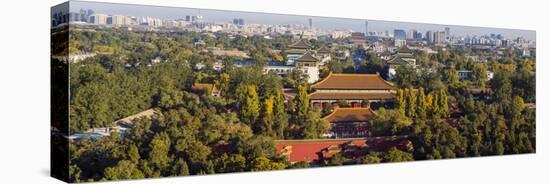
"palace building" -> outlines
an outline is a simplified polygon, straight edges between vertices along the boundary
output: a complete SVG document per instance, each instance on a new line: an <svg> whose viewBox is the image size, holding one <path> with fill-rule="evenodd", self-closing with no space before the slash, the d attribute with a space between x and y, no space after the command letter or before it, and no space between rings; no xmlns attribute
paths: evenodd
<svg viewBox="0 0 550 184"><path fill-rule="evenodd" d="M357 162L361 162L364 157L371 152L385 152L394 147L398 148L399 150L411 153L413 149L412 143L404 136L400 136L396 137L384 137L362 138L323 139L288 140L275 140L274 142L277 155L285 158L292 164L303 161L315 165L322 165L329 161L335 154L340 154L347 159L355 163Z"/></svg>
<svg viewBox="0 0 550 184"><path fill-rule="evenodd" d="M370 108L336 108L332 113L322 118L330 123L330 130L327 137L336 138L344 138L365 137L370 135L370 128L368 122L370 119L374 118L375 114Z"/></svg>
<svg viewBox="0 0 550 184"><path fill-rule="evenodd" d="M287 64L295 64L296 60L297 60L303 56L309 51L313 48L311 45L304 40L302 39L301 39L296 42L288 46L290 48L285 51L287 59Z"/></svg>
<svg viewBox="0 0 550 184"><path fill-rule="evenodd" d="M320 164L320 162L324 160L329 159L335 154L340 152L343 147L352 145L360 147L365 147L368 139L362 138L356 138L354 139L316 139L294 140L277 140L274 142L277 153L280 156L286 157L290 163L294 163L302 161L312 163Z"/></svg>
<svg viewBox="0 0 550 184"><path fill-rule="evenodd" d="M330 73L327 77L311 86L314 91L313 93L309 94L310 101L312 106L322 109L323 105L331 105L334 107L338 107L343 101L348 106L357 108L360 107L369 107L375 109L385 105L392 104L395 100L395 91L397 88L390 83L381 78L379 74L338 74Z"/></svg>
<svg viewBox="0 0 550 184"><path fill-rule="evenodd" d="M409 48L405 46L398 49L392 59L391 59L385 62L388 67L387 78L391 80L394 78L397 72L397 68L401 66L407 66L416 67L416 61L415 57L413 53Z"/></svg>
<svg viewBox="0 0 550 184"><path fill-rule="evenodd" d="M289 46L284 52L286 55L287 60L284 66L268 66L267 70L273 70L277 72L282 75L287 73L287 71L296 69L302 71L304 75L307 75L307 79L308 83L313 83L319 81L319 71L320 67L327 63L331 59L330 54L330 49L323 47L315 50L313 46L303 39L299 39L299 40Z"/></svg>

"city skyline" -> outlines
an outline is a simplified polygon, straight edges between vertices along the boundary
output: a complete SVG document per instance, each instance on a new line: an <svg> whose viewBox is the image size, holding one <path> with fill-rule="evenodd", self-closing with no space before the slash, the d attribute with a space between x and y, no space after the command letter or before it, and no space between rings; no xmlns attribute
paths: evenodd
<svg viewBox="0 0 550 184"><path fill-rule="evenodd" d="M505 37L511 39L522 37L527 40L536 41L536 32L531 30L526 30L499 28L492 28L452 25L421 23L415 23L377 20L340 18L315 16L297 15L288 15L268 13L245 12L226 10L220 10L200 9L180 7L168 7L148 5L123 4L98 2L78 1L72 1L69 12L77 12L81 9L93 9L97 14L122 15L144 17L154 17L164 19L170 19L174 20L183 18L187 15L202 15L207 22L216 23L231 23L234 18L241 18L245 20L246 24L285 25L301 25L307 27L309 26L309 20L312 19L313 27L322 29L327 31L342 30L351 30L355 32L365 32L365 21L368 21L368 32L381 32L388 31L392 32L396 29L402 29L406 31L416 30L424 33L428 31L444 31L448 27L451 31L453 36L459 36L463 37L472 36L481 36L493 34L500 34ZM57 12L52 8L52 14Z"/></svg>

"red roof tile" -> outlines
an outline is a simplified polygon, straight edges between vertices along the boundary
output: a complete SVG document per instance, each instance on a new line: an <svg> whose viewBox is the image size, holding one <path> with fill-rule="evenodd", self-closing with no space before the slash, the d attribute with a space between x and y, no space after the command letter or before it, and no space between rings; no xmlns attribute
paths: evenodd
<svg viewBox="0 0 550 184"><path fill-rule="evenodd" d="M338 146L349 143L357 145L362 146L366 145L366 139L362 138L354 138L352 139L320 139L298 140L279 140L275 141L275 145L276 149L279 154L287 154L288 158L291 163L302 161L312 162L321 159L319 158L321 151L331 146Z"/></svg>

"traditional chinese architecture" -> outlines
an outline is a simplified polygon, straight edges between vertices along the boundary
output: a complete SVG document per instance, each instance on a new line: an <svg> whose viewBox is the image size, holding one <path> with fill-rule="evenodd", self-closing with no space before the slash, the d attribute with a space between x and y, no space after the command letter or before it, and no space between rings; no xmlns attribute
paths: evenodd
<svg viewBox="0 0 550 184"><path fill-rule="evenodd" d="M317 50L314 50L313 46L303 39L299 39L298 41L288 46L288 48L285 52L287 60L284 66L268 66L267 70L276 71L281 75L286 74L288 70L295 70L293 69L301 70L307 77L308 83L313 83L319 81L319 70L321 66L327 63L330 59L330 49L323 47Z"/></svg>
<svg viewBox="0 0 550 184"><path fill-rule="evenodd" d="M301 57L305 54L310 50L312 49L312 46L304 40L302 39L299 40L291 45L289 45L287 50L285 51L286 55L288 61L286 62L289 64L294 64L294 63L297 59Z"/></svg>
<svg viewBox="0 0 550 184"><path fill-rule="evenodd" d="M396 73L396 69L401 66L408 66L415 67L416 65L416 59L413 54L412 49L411 51L408 47L404 46L405 47L402 47L397 50L395 55L393 55L392 59L391 59L385 62L388 67L388 74L387 78L389 79L393 79L395 77Z"/></svg>
<svg viewBox="0 0 550 184"><path fill-rule="evenodd" d="M289 162L293 164L302 161L315 165L324 163L330 159L336 154L340 154L351 161L356 162L361 162L362 158L370 152L372 151L377 152L386 152L391 148L395 147L403 151L409 152L413 151L412 143L408 140L406 136L394 136L390 137L358 138L326 139L287 140L274 140L277 155L286 157Z"/></svg>
<svg viewBox="0 0 550 184"><path fill-rule="evenodd" d="M317 67L319 64L320 59L314 56L312 52L308 52L296 60L296 66L299 67Z"/></svg>
<svg viewBox="0 0 550 184"><path fill-rule="evenodd" d="M324 159L328 159L335 154L341 151L341 147L348 145L353 145L361 147L366 147L366 138L356 138L354 139L318 139L296 140L275 140L275 146L278 155L286 157L290 163L294 163L298 162L303 161L310 163L321 161Z"/></svg>
<svg viewBox="0 0 550 184"><path fill-rule="evenodd" d="M371 109L367 107L368 108L337 108L330 114L322 118L330 123L331 127L328 136L334 138L342 138L365 137L370 134L370 126L368 125L368 121L373 118L374 118L375 114Z"/></svg>
<svg viewBox="0 0 550 184"><path fill-rule="evenodd" d="M313 107L321 108L325 105L330 104L334 107L338 107L339 103L343 102L352 107L366 107L377 108L385 104L395 102L395 91L397 88L390 83L381 78L379 74L337 74L331 73L325 78L310 87L315 91L309 95L310 100Z"/></svg>

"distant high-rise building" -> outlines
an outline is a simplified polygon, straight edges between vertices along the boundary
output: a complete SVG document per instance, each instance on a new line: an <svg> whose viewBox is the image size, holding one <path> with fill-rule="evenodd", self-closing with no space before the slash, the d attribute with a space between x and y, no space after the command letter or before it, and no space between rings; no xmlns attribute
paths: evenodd
<svg viewBox="0 0 550 184"><path fill-rule="evenodd" d="M310 18L308 19L309 25L309 29L312 29L313 27L313 23L312 18Z"/></svg>
<svg viewBox="0 0 550 184"><path fill-rule="evenodd" d="M111 25L113 24L113 17L112 16L108 16L106 19L106 24Z"/></svg>
<svg viewBox="0 0 550 184"><path fill-rule="evenodd" d="M434 43L434 33L432 31L428 31L427 30L426 35L425 37L427 42L430 43Z"/></svg>
<svg viewBox="0 0 550 184"><path fill-rule="evenodd" d="M95 14L91 16L89 17L91 17L90 22L94 24L100 25L104 25L107 24L107 18L108 16L104 14Z"/></svg>
<svg viewBox="0 0 550 184"><path fill-rule="evenodd" d="M87 16L90 16L94 14L95 13L92 9L88 9L87 12Z"/></svg>
<svg viewBox="0 0 550 184"><path fill-rule="evenodd" d="M80 9L80 13L79 11L80 17L80 21L84 22L88 22L88 18L87 11L84 9Z"/></svg>
<svg viewBox="0 0 550 184"><path fill-rule="evenodd" d="M81 21L81 14L79 13L71 12L67 15L69 16L69 22L76 22Z"/></svg>
<svg viewBox="0 0 550 184"><path fill-rule="evenodd" d="M412 40L413 38L413 31L411 30L412 31L407 31L406 34L406 40Z"/></svg>
<svg viewBox="0 0 550 184"><path fill-rule="evenodd" d="M450 40L451 36L450 28L449 27L445 27L445 32L447 41L448 40Z"/></svg>
<svg viewBox="0 0 550 184"><path fill-rule="evenodd" d="M128 16L120 15L112 15L111 18L110 24L118 26L126 26L131 24L131 20Z"/></svg>
<svg viewBox="0 0 550 184"><path fill-rule="evenodd" d="M238 25L244 25L245 22L243 18L234 18L233 20L233 24Z"/></svg>
<svg viewBox="0 0 550 184"><path fill-rule="evenodd" d="M413 40L422 40L423 37L421 32L417 31L418 30L413 30L412 32Z"/></svg>
<svg viewBox="0 0 550 184"><path fill-rule="evenodd" d="M394 32L394 39L397 40L405 40L406 38L406 32L403 30L399 29L395 29Z"/></svg>
<svg viewBox="0 0 550 184"><path fill-rule="evenodd" d="M437 31L435 32L434 33L434 39L433 43L440 44L445 42L446 40L446 32L444 31Z"/></svg>
<svg viewBox="0 0 550 184"><path fill-rule="evenodd" d="M368 36L368 21L365 21L365 36Z"/></svg>
<svg viewBox="0 0 550 184"><path fill-rule="evenodd" d="M185 21L190 22L191 22L191 16L190 15L186 15L185 20Z"/></svg>

